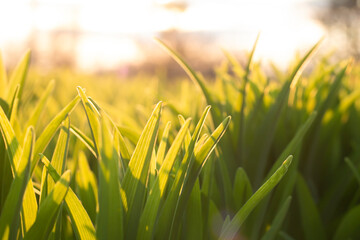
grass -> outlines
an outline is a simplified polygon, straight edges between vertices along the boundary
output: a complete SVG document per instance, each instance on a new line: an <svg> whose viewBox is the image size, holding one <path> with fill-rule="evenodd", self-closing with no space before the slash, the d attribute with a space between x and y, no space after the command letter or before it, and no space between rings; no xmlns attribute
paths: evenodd
<svg viewBox="0 0 360 240"><path fill-rule="evenodd" d="M79 76L76 81L85 85L87 90L74 84L65 71L58 73L62 78L51 82L35 81L36 72L28 71L31 53L26 53L9 78L1 59L0 64L0 127L2 135L0 139L0 239L250 239L355 239L359 237L360 171L359 90L359 66L352 62L342 62L332 65L324 58L316 61L311 59L320 43L311 48L288 72L280 72L274 67L275 77L267 76L253 59L257 40L244 67L229 53L225 52L226 61L216 69L216 79L212 82L207 81L174 50L158 39L159 44L179 63L193 82L179 81L173 89L160 80L146 81L144 77L125 83L108 79L99 84L90 77ZM302 75L308 64L312 70ZM140 88L143 94L135 94ZM136 106L130 101L142 103Z"/></svg>

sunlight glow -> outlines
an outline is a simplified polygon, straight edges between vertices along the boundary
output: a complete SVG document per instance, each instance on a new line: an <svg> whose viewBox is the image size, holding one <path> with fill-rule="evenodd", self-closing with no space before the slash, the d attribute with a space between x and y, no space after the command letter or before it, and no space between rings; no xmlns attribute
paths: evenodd
<svg viewBox="0 0 360 240"><path fill-rule="evenodd" d="M0 38L0 48L6 48L10 43L25 44L29 35L39 32L44 33L71 34L77 38L76 49L77 58L80 66L99 66L100 61L105 65L114 66L118 63L136 61L142 58L133 38L144 38L148 41L159 32L171 29L176 29L186 32L210 33L216 35L218 46L231 50L249 50L257 34L261 31L261 37L256 55L257 58L263 58L272 60L279 64L283 64L293 57L296 50L315 43L324 33L322 27L311 19L312 12L305 6L306 0L280 0L268 2L264 0L246 1L218 1L190 0L186 1L176 0L135 0L125 2L112 0L100 1L91 1L79 0L75 1L45 0L27 0L22 1L1 1L0 27L2 31ZM169 4L175 4L186 6L181 12L165 8Z"/></svg>

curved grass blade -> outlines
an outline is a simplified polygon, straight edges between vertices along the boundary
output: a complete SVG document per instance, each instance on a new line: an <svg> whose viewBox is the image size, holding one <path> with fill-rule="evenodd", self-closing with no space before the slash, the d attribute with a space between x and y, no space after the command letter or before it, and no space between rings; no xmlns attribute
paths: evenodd
<svg viewBox="0 0 360 240"><path fill-rule="evenodd" d="M277 213L270 228L264 235L261 239L262 240L269 240L276 239L278 233L285 218L289 207L291 202L291 196L289 196L284 203Z"/></svg>
<svg viewBox="0 0 360 240"><path fill-rule="evenodd" d="M33 111L27 123L26 124L27 128L29 126L36 126L41 114L43 111L49 97L53 91L55 86L55 80L51 80L44 92L43 93L39 101Z"/></svg>
<svg viewBox="0 0 360 240"><path fill-rule="evenodd" d="M348 166L352 172L360 187L360 174L358 170L354 164L349 158L345 158L345 161Z"/></svg>
<svg viewBox="0 0 360 240"><path fill-rule="evenodd" d="M99 156L100 153L99 148L100 126L99 119L97 118L101 115L100 114L97 109L91 101L90 102L84 91L81 87L77 87L77 90L82 102L89 124L91 134L93 139L94 147L94 148L96 152L96 156Z"/></svg>
<svg viewBox="0 0 360 240"><path fill-rule="evenodd" d="M132 128L123 126L117 126L119 131L120 131L122 135L130 140L130 142L136 145L140 137L140 135L137 131Z"/></svg>
<svg viewBox="0 0 360 240"><path fill-rule="evenodd" d="M19 163L21 159L21 155L23 150L18 141L16 137L13 129L2 108L0 110L0 126L2 133L4 141L6 144L6 151L8 155L13 176L15 176L16 170ZM36 199L33 187L32 181L30 180L27 185L23 199L22 206L22 226L23 232L26 232L31 226L34 222L36 217L36 213L38 208ZM30 175L31 177L31 170Z"/></svg>
<svg viewBox="0 0 360 240"><path fill-rule="evenodd" d="M99 142L100 158L98 159L99 163L99 186L98 193L99 209L96 221L97 225L96 232L97 239L123 239L124 234L123 227L123 216L122 203L120 193L120 186L118 170L119 168L119 157L114 146L114 138L110 132L109 124L104 117L101 117L101 141Z"/></svg>
<svg viewBox="0 0 360 240"><path fill-rule="evenodd" d="M360 235L360 205L357 205L357 206L349 210L341 220L341 221L337 229L333 239L335 240L350 239L357 239Z"/></svg>
<svg viewBox="0 0 360 240"><path fill-rule="evenodd" d="M252 187L250 182L244 169L242 168L238 168L235 175L233 191L233 196L235 207L236 210L240 209L246 202L251 196L253 193Z"/></svg>
<svg viewBox="0 0 360 240"><path fill-rule="evenodd" d="M68 192L65 197L65 208L69 215L72 223L75 234L77 238L83 240L91 239L96 239L95 233L95 229L91 221L91 220L83 206L81 202L71 188L69 188ZM41 155L41 160L47 168L49 174L55 182L59 182L60 176L56 171L52 165L51 165L49 160L43 155Z"/></svg>
<svg viewBox="0 0 360 240"><path fill-rule="evenodd" d="M175 235L178 233L181 219L186 205L194 185L199 175L202 168L220 140L223 136L231 121L231 116L227 116L223 121L214 131L211 135L202 146L194 151L194 157L191 161L185 177L177 204L175 209L175 213L173 218L172 223L170 234L170 238L174 239Z"/></svg>
<svg viewBox="0 0 360 240"><path fill-rule="evenodd" d="M28 183L30 175L30 165L35 139L35 134L33 128L29 128L27 131L24 143L24 148L21 159L18 165L15 177L12 183L0 216L0 239L17 239L18 230L20 222L20 214L22 202L26 187Z"/></svg>
<svg viewBox="0 0 360 240"><path fill-rule="evenodd" d="M53 189L48 195L39 209L36 219L34 223L30 229L25 235L24 240L32 240L47 239L55 223L60 206L66 195L69 188L70 180L70 169L63 174L59 180L55 185Z"/></svg>
<svg viewBox="0 0 360 240"><path fill-rule="evenodd" d="M305 181L299 173L297 178L296 189L297 196L299 204L299 209L301 217L302 224L302 228L304 231L305 239L327 239L326 236L325 230L322 223L320 215L314 201L308 188Z"/></svg>
<svg viewBox="0 0 360 240"><path fill-rule="evenodd" d="M273 175L258 189L245 204L236 214L228 225L224 227L223 231L222 231L219 239L233 239L233 238L239 230L241 226L251 212L260 202L277 184L286 173L288 168L290 165L293 157L290 155L283 163Z"/></svg>
<svg viewBox="0 0 360 240"><path fill-rule="evenodd" d="M65 163L67 155L69 141L70 133L70 129L69 131L70 125L70 119L68 118L64 121L68 122L64 124L60 127L60 133L55 148L52 158L51 163L52 165L59 174L63 174L65 167ZM55 183L51 178L47 178L47 185L48 189L47 192L50 192L54 186Z"/></svg>
<svg viewBox="0 0 360 240"><path fill-rule="evenodd" d="M203 233L201 230L203 229L202 218L202 212L201 195L200 188L199 179L197 178L189 198L189 201L187 205L185 214L184 223L186 223L187 224L183 224L184 228L182 232L183 238L184 239L194 240L203 239Z"/></svg>
<svg viewBox="0 0 360 240"><path fill-rule="evenodd" d="M212 115L215 125L219 125L222 121L221 116L221 112L217 104L213 99L211 95L209 90L206 85L196 72L181 58L179 54L168 46L162 41L159 39L155 38L155 39L169 54L184 70L193 82L199 87L203 94L206 100L207 104L212 106L215 109L212 113Z"/></svg>
<svg viewBox="0 0 360 240"><path fill-rule="evenodd" d="M7 99L8 102L12 99L16 90L18 84L20 86L19 91L19 97L17 98L21 99L23 89L28 69L30 61L30 57L31 55L30 51L27 51L20 62L19 63L16 67L10 78L10 80L8 84Z"/></svg>
<svg viewBox="0 0 360 240"><path fill-rule="evenodd" d="M69 115L79 102L80 98L77 96L64 108L56 115L46 127L36 141L35 146L34 159L32 160L31 173L32 173L39 159L39 153L42 153L45 149L52 138L60 126L64 119Z"/></svg>
<svg viewBox="0 0 360 240"><path fill-rule="evenodd" d="M72 125L71 124L70 130L87 148L96 158L97 156L96 151L94 146L93 141L84 134L81 130L76 127Z"/></svg>
<svg viewBox="0 0 360 240"><path fill-rule="evenodd" d="M162 135L158 150L157 154L156 163L156 169L160 169L163 163L166 151L166 147L167 147L169 133L171 125L171 124L170 120L166 125Z"/></svg>
<svg viewBox="0 0 360 240"><path fill-rule="evenodd" d="M191 160L193 156L195 145L199 138L207 116L211 108L210 106L207 106L204 111L200 119L197 124L191 139L189 146L186 150L185 155L182 160L181 164L176 174L175 178L168 195L166 199L163 207L160 213L158 223L157 225L162 227L157 227L155 235L155 239L165 239L169 237L171 225L173 218L176 206L179 196L184 180L186 172L189 166Z"/></svg>
<svg viewBox="0 0 360 240"><path fill-rule="evenodd" d="M239 160L240 164L243 159L244 159L245 155L244 156L243 146L245 142L245 130L244 132L245 124L245 114L246 102L247 90L246 92L247 87L247 83L248 83L252 65L254 53L260 36L260 34L258 34L256 39L249 57L244 77L244 81L241 90L242 94L239 94L239 99L242 95L239 123L239 127L238 134L235 136L239 136L238 142L237 145L237 150L236 155L240 158Z"/></svg>
<svg viewBox="0 0 360 240"><path fill-rule="evenodd" d="M128 203L124 205L126 214L125 231L126 229L125 238L128 239L135 239L138 225L138 220L141 215L143 202L146 192L146 182L148 175L149 167L158 131L162 104L160 101L155 108L142 133L131 158L122 183L123 191L124 189L123 202Z"/></svg>
<svg viewBox="0 0 360 240"><path fill-rule="evenodd" d="M154 227L159 210L160 204L164 197L164 193L166 188L171 170L172 167L186 135L191 121L190 119L186 120L186 121L177 135L168 152L160 169L157 177L155 181L147 199L146 204L143 211L141 216L138 230L137 239L152 239L154 232Z"/></svg>
<svg viewBox="0 0 360 240"><path fill-rule="evenodd" d="M83 204L93 223L95 223L96 217L96 210L98 203L98 189L96 179L94 174L91 170L88 164L85 154L82 152L80 152L78 158L78 170L76 176L76 181L80 198Z"/></svg>
<svg viewBox="0 0 360 240"><path fill-rule="evenodd" d="M321 40L318 43L314 45L300 61L282 87L279 93L276 98L275 102L266 114L263 121L258 130L255 137L255 142L258 148L253 148L249 155L246 159L251 159L251 162L248 162L249 166L247 169L249 169L249 174L250 178L254 179L254 185L257 186L261 183L265 171L266 161L270 148L272 142L274 137L277 124L279 120L281 111L287 102L291 86L295 86L303 70L309 61L311 56L315 53L315 50L319 47ZM259 148L262 151L258 151Z"/></svg>

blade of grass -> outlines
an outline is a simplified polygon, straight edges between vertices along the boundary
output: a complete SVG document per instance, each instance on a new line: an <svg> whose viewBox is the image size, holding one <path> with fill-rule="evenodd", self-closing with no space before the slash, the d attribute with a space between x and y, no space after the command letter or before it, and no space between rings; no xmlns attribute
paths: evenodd
<svg viewBox="0 0 360 240"><path fill-rule="evenodd" d="M97 239L123 239L124 235L123 224L123 210L120 193L120 185L118 173L119 165L119 159L114 147L114 140L112 135L110 132L110 124L101 116L101 140L99 143L100 156L99 161L99 188L98 193L99 209L96 221L97 225L96 232Z"/></svg>
<svg viewBox="0 0 360 240"><path fill-rule="evenodd" d="M267 231L261 239L262 240L269 240L276 239L278 233L285 218L291 202L291 196L289 196L278 211L269 230Z"/></svg>
<svg viewBox="0 0 360 240"><path fill-rule="evenodd" d="M273 175L258 189L245 204L236 214L231 221L223 230L220 235L220 239L232 239L236 234L239 230L241 226L251 212L260 202L277 184L286 173L289 166L290 166L292 159L291 154L283 163Z"/></svg>
<svg viewBox="0 0 360 240"><path fill-rule="evenodd" d="M304 231L305 239L326 239L326 234L316 205L307 186L305 181L299 173L297 178L296 191L299 204L299 209L301 217L302 227Z"/></svg>
<svg viewBox="0 0 360 240"><path fill-rule="evenodd" d="M16 67L11 76L8 85L7 97L7 101L10 101L13 97L16 90L18 84L20 86L19 91L19 97L17 98L21 99L23 89L30 61L30 57L31 55L30 51L27 51L20 62L19 63Z"/></svg>
<svg viewBox="0 0 360 240"><path fill-rule="evenodd" d="M83 204L93 223L95 223L96 217L96 210L98 202L98 189L96 179L94 174L91 170L87 161L85 154L82 152L80 152L78 158L78 170L76 176L76 180L79 196Z"/></svg>
<svg viewBox="0 0 360 240"><path fill-rule="evenodd" d="M155 108L142 133L131 158L124 178L122 184L124 191L123 197L127 199L122 201L128 203L124 205L126 215L125 230L126 228L125 239L134 239L137 231L138 220L141 215L143 202L146 191L146 181L148 177L148 172L151 158L158 130L162 104L160 101Z"/></svg>
<svg viewBox="0 0 360 240"><path fill-rule="evenodd" d="M43 111L49 97L53 91L55 86L55 82L53 79L48 85L44 92L43 92L41 97L33 111L30 117L25 126L33 126L35 127Z"/></svg>
<svg viewBox="0 0 360 240"><path fill-rule="evenodd" d="M18 141L16 137L13 129L2 108L0 110L0 125L4 141L6 144L6 150L12 171L14 177L16 172L17 167L16 167L19 163L21 159L21 154L23 150ZM31 226L34 222L36 217L37 208L38 208L36 199L33 187L32 181L30 180L27 185L23 199L22 206L22 229L25 233ZM30 175L31 177L31 170Z"/></svg>
<svg viewBox="0 0 360 240"><path fill-rule="evenodd" d="M166 188L171 170L177 155L180 149L184 139L188 131L191 120L189 118L184 124L181 129L177 135L170 148L159 171L158 175L148 197L143 211L141 216L138 230L137 239L152 239L154 232L154 227L158 213L159 206L164 197L164 193Z"/></svg>
<svg viewBox="0 0 360 240"><path fill-rule="evenodd" d="M31 173L32 173L39 159L39 155L38 154L43 152L54 135L60 126L64 119L69 115L79 102L80 98L77 96L64 108L55 116L42 132L41 134L36 141L35 146L34 158L32 161Z"/></svg>
<svg viewBox="0 0 360 240"><path fill-rule="evenodd" d="M170 120L166 125L162 135L158 150L157 155L156 164L156 168L159 170L161 167L163 163L166 151L166 147L167 147L169 133L171 125L171 124Z"/></svg>
<svg viewBox="0 0 360 240"><path fill-rule="evenodd" d="M189 164L193 155L195 145L199 138L207 116L209 112L211 107L207 106L204 111L200 119L197 124L193 134L189 146L186 150L185 155L182 160L179 168L176 173L175 178L169 192L169 194L165 201L164 205L159 215L159 218L157 226L162 226L155 229L155 239L165 239L169 237L171 225L179 195L182 187L186 172L189 166Z"/></svg>
<svg viewBox="0 0 360 240"><path fill-rule="evenodd" d="M223 121L214 131L211 135L201 147L195 150L194 157L190 163L186 174L180 194L178 202L177 202L170 232L170 239L174 239L176 233L178 233L181 219L186 205L196 180L198 177L202 168L220 140L224 134L229 125L231 120L231 116L227 116Z"/></svg>
<svg viewBox="0 0 360 240"><path fill-rule="evenodd" d="M66 171L55 185L53 189L48 195L39 209L36 219L34 223L30 229L25 235L24 240L32 240L47 239L49 234L53 227L61 204L67 193L69 187L70 179L70 170Z"/></svg>
<svg viewBox="0 0 360 240"><path fill-rule="evenodd" d="M89 216L83 206L81 202L71 188L69 188L68 192L65 197L65 207L70 217L72 225L77 239L85 240L90 239L96 239L95 233L95 229L93 225ZM60 176L56 171L52 165L51 165L49 160L42 154L41 159L47 169L49 174L55 182L59 182ZM64 176L65 172L63 175Z"/></svg>
<svg viewBox="0 0 360 240"><path fill-rule="evenodd" d="M30 162L32 155L35 139L35 134L33 128L28 128L24 142L24 148L21 159L17 167L17 170L9 192L6 199L0 218L0 239L17 239L18 230L20 222L20 214L22 202L26 187L28 183L30 175Z"/></svg>

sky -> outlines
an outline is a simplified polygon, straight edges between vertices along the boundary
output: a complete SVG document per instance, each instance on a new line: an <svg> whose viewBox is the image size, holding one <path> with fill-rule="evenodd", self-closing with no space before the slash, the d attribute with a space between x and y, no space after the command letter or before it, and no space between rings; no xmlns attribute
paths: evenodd
<svg viewBox="0 0 360 240"><path fill-rule="evenodd" d="M141 38L146 42L153 42L152 38L160 32L175 28L185 32L192 32L209 33L214 35L219 49L224 48L231 51L249 50L254 42L258 33L262 33L255 57L273 61L280 65L285 65L294 55L296 50L307 48L315 43L325 34L325 30L313 17L317 6L321 5L324 1L294 0L274 0L270 1L262 0L189 0L185 1L173 0L133 0L129 1L117 0L73 0L0 0L0 48L5 56L9 52L15 55L27 48L29 36L34 33L44 36L58 29L81 32L81 36L76 41L75 53L78 66L84 70L96 67L106 67L110 68L121 63L144 60L141 51L135 43L134 38ZM182 11L170 10L164 6L170 3L184 3L188 6ZM45 53L50 41L38 37L40 45ZM11 52L6 50L12 48Z"/></svg>

